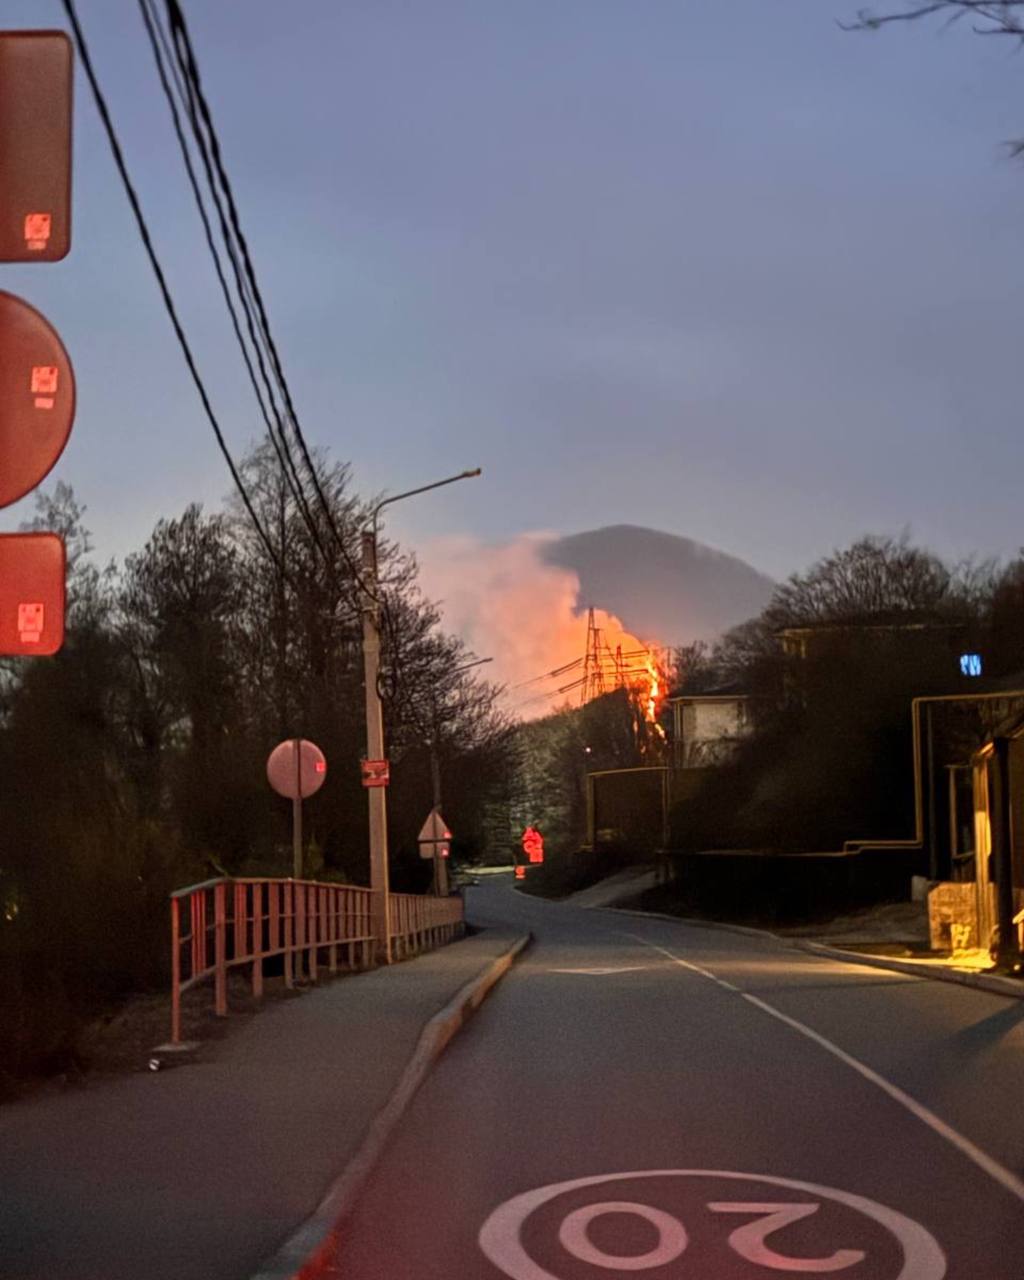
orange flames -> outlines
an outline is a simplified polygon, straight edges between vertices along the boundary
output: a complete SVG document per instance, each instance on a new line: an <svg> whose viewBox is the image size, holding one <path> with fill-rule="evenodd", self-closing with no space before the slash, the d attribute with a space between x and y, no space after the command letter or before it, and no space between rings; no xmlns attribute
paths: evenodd
<svg viewBox="0 0 1024 1280"><path fill-rule="evenodd" d="M531 720L622 686L635 690L653 724L666 691L665 665L651 643L629 632L617 617L597 607L593 611L593 629L599 632L596 655L588 610L580 611L580 584L576 573L546 563L539 555L549 535L530 534L493 546L468 537L438 539L428 547L421 563L421 580L426 596L441 602L446 626L460 636L474 653L493 658L486 674L505 689L505 706L520 717Z"/></svg>
<svg viewBox="0 0 1024 1280"><path fill-rule="evenodd" d="M628 688L638 696L648 722L656 727L661 702L664 672L658 652L623 630L617 619L590 608L588 615L586 651L583 661L583 674L579 684L581 688L581 702L585 703L614 688ZM613 651L609 638L610 630L616 641ZM604 625L598 625L599 618Z"/></svg>

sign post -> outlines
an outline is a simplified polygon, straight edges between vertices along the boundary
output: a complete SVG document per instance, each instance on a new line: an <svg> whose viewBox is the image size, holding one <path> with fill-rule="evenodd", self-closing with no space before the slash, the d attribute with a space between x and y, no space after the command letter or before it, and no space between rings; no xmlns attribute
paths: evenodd
<svg viewBox="0 0 1024 1280"><path fill-rule="evenodd" d="M302 800L318 791L325 781L327 769L326 760L321 750L312 741L296 738L283 741L271 752L267 762L267 777L272 788L279 794L292 800L293 824L293 878L300 881L303 877Z"/></svg>
<svg viewBox="0 0 1024 1280"><path fill-rule="evenodd" d="M439 808L434 806L421 828L418 839L420 856L425 859L432 859L434 863L434 893L440 896L447 896L447 860L450 856L450 842L453 835L444 820Z"/></svg>

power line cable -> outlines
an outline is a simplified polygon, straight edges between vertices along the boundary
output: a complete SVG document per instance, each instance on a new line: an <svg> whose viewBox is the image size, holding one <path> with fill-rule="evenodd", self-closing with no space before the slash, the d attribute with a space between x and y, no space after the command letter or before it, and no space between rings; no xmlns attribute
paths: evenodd
<svg viewBox="0 0 1024 1280"><path fill-rule="evenodd" d="M169 65L179 96L186 110L191 112L187 91L176 66L152 0L139 0L139 6L188 177L222 293L263 420L289 489L315 545L329 566L330 561L312 516L295 467L274 398L254 327L252 312L246 301L241 273L214 185L208 157L200 148L200 154L216 207L223 236L246 318L269 405L265 402L241 328L183 129L167 70Z"/></svg>
<svg viewBox="0 0 1024 1280"><path fill-rule="evenodd" d="M73 32L77 49L121 179L152 269L157 280L163 302L210 425L246 510L271 561L283 576L285 571L257 514L230 452L178 315L165 275L154 247L151 235L136 192L128 172L122 149L94 68L73 0L62 0L63 7Z"/></svg>
<svg viewBox="0 0 1024 1280"><path fill-rule="evenodd" d="M365 594L371 597L375 594L368 589L359 568L338 528L305 439L291 392L270 327L266 309L240 219L231 184L224 165L219 139L202 85L198 64L185 17L178 0L164 0L168 23L179 67L195 103L205 131L205 140L226 206L233 234L242 258L244 272L259 319L260 326L277 382L283 397L290 425L297 441L318 498L338 547L353 577Z"/></svg>

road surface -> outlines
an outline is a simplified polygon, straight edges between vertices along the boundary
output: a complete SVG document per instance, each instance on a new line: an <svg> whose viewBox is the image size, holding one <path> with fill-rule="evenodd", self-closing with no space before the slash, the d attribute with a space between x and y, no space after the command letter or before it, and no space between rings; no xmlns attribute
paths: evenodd
<svg viewBox="0 0 1024 1280"><path fill-rule="evenodd" d="M343 1232L336 1272L347 1280L606 1280L623 1273L651 1280L769 1280L784 1276L836 1276L844 1280L1020 1280L1024 1271L1024 1001L814 957L763 938L529 899L501 880L468 892L474 918L532 928L537 940L449 1050L412 1105Z"/></svg>

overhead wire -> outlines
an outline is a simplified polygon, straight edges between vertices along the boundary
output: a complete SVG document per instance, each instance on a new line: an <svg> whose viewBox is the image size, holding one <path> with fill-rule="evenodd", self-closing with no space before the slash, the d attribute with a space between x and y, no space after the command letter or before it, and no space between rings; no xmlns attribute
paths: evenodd
<svg viewBox="0 0 1024 1280"><path fill-rule="evenodd" d="M258 516L230 451L181 322L136 191L128 171L123 151L95 70L73 0L62 0L62 4L72 30L79 56L119 174L128 199L151 267L156 278L163 302L207 418L241 499L271 562L282 576L286 576L285 566L277 556L271 541Z"/></svg>
<svg viewBox="0 0 1024 1280"><path fill-rule="evenodd" d="M377 594L367 587L359 567L339 530L308 446L272 331L246 238L243 231L233 189L225 167L219 138L204 90L195 52L184 14L178 0L164 0L171 40L181 74L194 101L201 127L196 130L203 136L226 207L231 230L241 258L245 278L258 319L258 325L287 413L287 419L298 444L318 500L339 550L357 584L371 599Z"/></svg>
<svg viewBox="0 0 1024 1280"><path fill-rule="evenodd" d="M161 84L167 103L190 185L203 227L205 238L247 372L265 425L289 489L315 545L329 565L330 561L311 513L289 450L254 330L252 316L245 304L240 271L227 236L227 227L218 203L217 208L222 232L246 315L250 337L254 345L270 409L266 404L242 333L239 319L225 274L180 118L167 70L168 65L183 106L189 110L187 90L173 61L165 33L154 10L153 0L139 0L139 5ZM201 153L208 180L212 187L212 176L206 156Z"/></svg>
<svg viewBox="0 0 1024 1280"><path fill-rule="evenodd" d="M298 444L317 498L332 536L361 597L362 607L376 610L383 637L388 641L383 650L391 652L390 690L383 690L385 698L397 696L400 677L398 628L387 592L380 590L375 574L369 583L339 529L306 440L278 349L271 330L268 316L224 161L219 138L202 82L197 58L183 10L177 0L163 0L179 73L187 86L193 135L201 154L208 154L226 207L232 236L225 235L226 241L234 241L242 262L244 287L239 291L256 313L256 324L285 407L287 420Z"/></svg>

